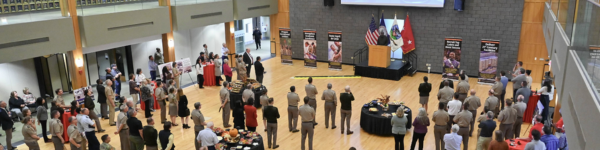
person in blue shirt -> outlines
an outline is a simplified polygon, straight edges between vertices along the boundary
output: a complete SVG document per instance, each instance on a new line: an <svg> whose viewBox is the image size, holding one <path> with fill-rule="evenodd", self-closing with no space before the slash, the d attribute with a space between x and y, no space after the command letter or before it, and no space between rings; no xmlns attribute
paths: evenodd
<svg viewBox="0 0 600 150"><path fill-rule="evenodd" d="M508 82L508 78L504 75L506 75L506 72L505 71L501 71L501 81L503 85L503 91L501 95L501 97L499 97L499 99L501 102L501 110L504 109L504 103L506 91L506 89Z"/></svg>
<svg viewBox="0 0 600 150"><path fill-rule="evenodd" d="M554 150L558 149L559 142L557 137L553 134L549 126L546 126L543 128L544 134L540 139L540 141L541 141L545 144L547 149L550 150Z"/></svg>
<svg viewBox="0 0 600 150"><path fill-rule="evenodd" d="M155 81L156 79L156 69L158 65L158 64L154 62L154 59L152 55L149 56L148 68L149 68L152 81Z"/></svg>
<svg viewBox="0 0 600 150"><path fill-rule="evenodd" d="M558 142L559 140L558 145L558 149L561 150L569 150L567 140L566 134L563 127L555 128L558 130L556 130L559 134L560 138L559 136Z"/></svg>

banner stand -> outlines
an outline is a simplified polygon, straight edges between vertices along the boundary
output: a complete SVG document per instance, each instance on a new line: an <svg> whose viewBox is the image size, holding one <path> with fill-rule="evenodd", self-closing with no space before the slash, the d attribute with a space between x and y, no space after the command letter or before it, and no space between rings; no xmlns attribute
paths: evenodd
<svg viewBox="0 0 600 150"><path fill-rule="evenodd" d="M447 75L447 79L453 80L454 81L459 79L459 72L463 69L460 64L461 62L462 38L458 37L447 37L444 41L443 62L442 60L443 66L442 75Z"/></svg>
<svg viewBox="0 0 600 150"><path fill-rule="evenodd" d="M342 56L343 52L342 39L342 31L337 31L329 30L328 33L327 51L328 57L327 56L328 64L328 68L331 70L341 71L342 69Z"/></svg>
<svg viewBox="0 0 600 150"><path fill-rule="evenodd" d="M303 44L304 65L305 67L314 68L316 69L317 65L317 45L316 30L312 29L304 29L303 32L304 37L303 35L304 40L302 46Z"/></svg>
<svg viewBox="0 0 600 150"><path fill-rule="evenodd" d="M292 45L291 40L291 29L287 28L279 28L280 46L282 47L280 48L281 54L281 63L285 65L293 65L292 57L292 53L291 46Z"/></svg>
<svg viewBox="0 0 600 150"><path fill-rule="evenodd" d="M497 72L498 64L498 60L499 54L498 56L500 42L499 40L487 39L481 39L480 55L478 73L478 83L481 84L493 85L495 82L495 78L497 77L498 71Z"/></svg>

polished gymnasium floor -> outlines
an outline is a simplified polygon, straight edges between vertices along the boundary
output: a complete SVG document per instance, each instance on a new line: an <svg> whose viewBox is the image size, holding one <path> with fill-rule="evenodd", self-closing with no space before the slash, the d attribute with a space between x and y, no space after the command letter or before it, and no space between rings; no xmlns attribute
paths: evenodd
<svg viewBox="0 0 600 150"><path fill-rule="evenodd" d="M315 79L314 83L319 91L318 98L326 87L327 83L332 83L335 91L339 94L346 85L350 86L356 99L353 103L353 111L351 123L351 129L355 133L350 135L340 134L340 115L338 106L336 116L337 129L326 129L324 125L324 101L318 101L318 108L316 118L319 123L315 128L314 143L314 149L319 150L327 149L346 150L352 147L367 150L394 150L394 138L374 135L362 131L359 124L361 105L378 97L382 94L390 95L392 101L404 101L406 105L413 109L413 116L417 116L420 105L417 89L422 80L423 76L428 76L433 87L438 87L441 80L441 74L416 73L413 77L405 76L400 81L396 81L368 78L334 79ZM318 63L318 69L304 68L301 60L294 60L294 66L280 64L279 56L262 62L267 73L264 78L264 85L269 89L268 96L275 98L275 106L279 108L281 117L278 121L278 134L277 143L281 146L277 149L286 150L296 150L300 149L301 134L288 132L287 103L286 95L289 91L289 87L293 85L297 87L297 92L302 98L306 95L303 87L307 84L306 79L294 79L295 76L354 75L353 67L345 64L342 71L333 71L328 69L326 63ZM191 86L184 89L184 93L188 96L189 100L188 108L193 109L193 103L202 102L201 110L207 120L214 122L217 127L223 127L221 115L218 111L220 105L218 92L222 87L208 87L199 90L196 86ZM181 121L178 117L176 122L180 125L172 129L175 139L176 150L189 150L194 149L194 128L182 129ZM107 132L97 134L98 138L105 134L109 134L112 140L110 144L119 150L120 144L118 136L113 133L117 130L115 126L109 126L107 120L102 120L102 125ZM475 77L470 79L471 89L475 89L483 104L491 86L477 84ZM439 103L436 96L438 88L433 88L429 102L428 114L430 118ZM424 149L435 149L432 124L429 128L430 132L426 136ZM408 130L405 139L405 149L409 149L412 138L412 130ZM477 138L474 134L469 141L469 149L476 149ZM54 149L52 143L44 143L40 139L39 144L42 149ZM263 131L264 127L260 120L257 129L262 136L267 134ZM155 111L153 117L156 121L160 119L160 111ZM528 132L527 128L529 124L524 123L521 135ZM26 145L22 144L17 149L28 149ZM162 124L158 123L155 127L162 131ZM139 120L143 118L144 112L138 113ZM508 92L506 97L512 97L512 92ZM254 68L250 76L254 78ZM480 107L477 113L482 111L484 107ZM537 83L532 89L539 88ZM188 122L193 127L193 120ZM15 134L21 134L19 129ZM510 82L508 88L513 87ZM262 116L260 110L257 115ZM66 149L70 148L66 143ZM142 121L145 126L147 123Z"/></svg>

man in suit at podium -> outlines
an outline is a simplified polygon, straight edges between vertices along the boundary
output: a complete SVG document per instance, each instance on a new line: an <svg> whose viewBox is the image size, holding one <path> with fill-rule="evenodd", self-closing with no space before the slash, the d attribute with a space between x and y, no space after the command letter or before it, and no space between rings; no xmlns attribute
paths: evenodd
<svg viewBox="0 0 600 150"><path fill-rule="evenodd" d="M254 60L251 54L250 53L250 49L248 48L246 48L246 51L243 56L243 62L245 63L246 67L246 72L248 79L250 76L251 68L253 64Z"/></svg>
<svg viewBox="0 0 600 150"><path fill-rule="evenodd" d="M385 31L385 27L380 27L379 30L379 35L377 43L377 45L386 46L388 45L390 40L389 39L389 38L386 32Z"/></svg>

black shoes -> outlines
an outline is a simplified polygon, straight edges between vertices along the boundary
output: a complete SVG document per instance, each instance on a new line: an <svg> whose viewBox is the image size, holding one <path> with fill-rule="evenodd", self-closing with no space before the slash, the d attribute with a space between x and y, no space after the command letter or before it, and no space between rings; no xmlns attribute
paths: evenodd
<svg viewBox="0 0 600 150"><path fill-rule="evenodd" d="M106 131L104 130L98 130L98 133L102 133Z"/></svg>
<svg viewBox="0 0 600 150"><path fill-rule="evenodd" d="M334 129L338 126L334 126L330 129Z"/></svg>
<svg viewBox="0 0 600 150"><path fill-rule="evenodd" d="M297 129L293 129L295 130L291 130L291 132L296 133L294 132L299 132L299 130Z"/></svg>
<svg viewBox="0 0 600 150"><path fill-rule="evenodd" d="M191 127L186 124L183 124L183 128L185 129L189 129Z"/></svg>

